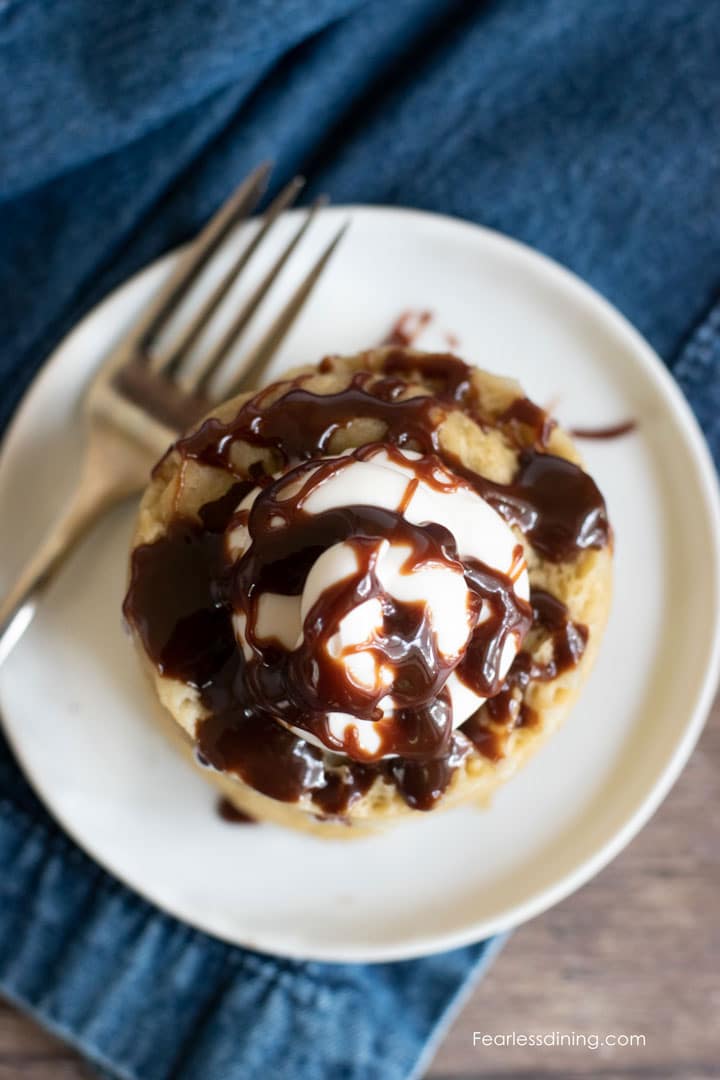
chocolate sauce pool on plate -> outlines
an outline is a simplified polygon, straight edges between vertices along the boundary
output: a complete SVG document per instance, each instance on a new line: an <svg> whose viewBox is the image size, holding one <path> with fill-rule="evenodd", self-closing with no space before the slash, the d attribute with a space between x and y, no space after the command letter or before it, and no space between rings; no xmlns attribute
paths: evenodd
<svg viewBox="0 0 720 1080"><path fill-rule="evenodd" d="M216 807L217 814L225 823L236 825L252 825L256 824L256 820L248 814L238 808L229 799L221 797L217 800Z"/></svg>
<svg viewBox="0 0 720 1080"><path fill-rule="evenodd" d="M236 439L271 450L276 468L338 470L349 458L326 460L331 435L360 417L380 421L388 454L407 447L424 455L415 465L423 481L442 487L463 482L474 488L549 561L568 561L609 542L609 528L603 499L591 478L576 465L538 449L546 422L525 403L504 418L533 428L535 446L520 453L517 471L510 484L498 485L467 468L441 446L439 429L450 411L471 407L471 369L454 356L417 357L392 349L381 377L359 371L345 390L329 395L315 395L295 379L279 394L276 386L248 398L230 422L211 419L175 446L182 456L224 469L234 477L229 492L200 509L200 521L175 518L158 541L135 548L124 610L160 673L194 686L207 715L197 730L198 756L203 763L237 774L258 791L281 801L296 801L307 794L325 816L339 816L381 776L415 809L430 809L445 790L471 742L492 760L503 754L496 730L533 722L531 711L516 701L531 679L551 679L581 658L587 634L569 620L567 610L556 598L533 592L533 611L515 595L512 578L470 559L459 559L452 535L439 524L411 525L401 512L355 505L311 516L280 498L286 477L266 482L252 509L255 544L234 566L227 553L224 535L241 500L257 483L235 474L231 450ZM478 623L456 674L488 702L455 733L452 729L452 712L444 686L449 667L438 654L423 605L399 604L386 611L383 652L397 671L392 693L399 706L387 730L378 722L383 752L398 755L371 763L326 753L287 729L276 717L331 741L324 717L329 707L377 722L378 698L358 691L331 664L314 680L306 676L327 629L357 602L357 588L376 592L371 553L380 536L400 541L412 551L409 569L425 557L461 568L475 606L486 605L490 617ZM325 591L306 621L306 645L292 652L264 643L259 660L245 661L235 638L231 614L240 607L247 614L249 640L253 635L253 595L260 589L298 595L317 556L340 539L352 542L359 568L356 579ZM553 661L540 671L521 651L504 681L498 675L499 655L509 632L523 637L532 619L553 641ZM413 369L438 385L433 395L405 397ZM269 524L279 514L286 514L288 527L278 531ZM371 449L365 446L353 454L361 459ZM352 745L337 748L352 755Z"/></svg>

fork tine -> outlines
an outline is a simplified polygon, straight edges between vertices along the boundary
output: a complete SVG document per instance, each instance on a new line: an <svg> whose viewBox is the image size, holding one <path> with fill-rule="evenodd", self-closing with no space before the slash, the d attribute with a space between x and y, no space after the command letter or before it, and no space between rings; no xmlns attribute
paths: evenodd
<svg viewBox="0 0 720 1080"><path fill-rule="evenodd" d="M266 187L271 167L270 163L263 163L257 167L236 189L207 223L181 256L168 280L157 296L144 312L126 339L126 344L142 353L215 250L235 223L252 212L259 201Z"/></svg>
<svg viewBox="0 0 720 1080"><path fill-rule="evenodd" d="M190 392L204 392L209 382L253 316L286 263L307 231L317 211L328 200L321 198L316 201L306 214L302 222L280 254L234 319L217 344L208 354L199 367L184 377L184 383Z"/></svg>
<svg viewBox="0 0 720 1080"><path fill-rule="evenodd" d="M258 344L243 358L240 370L223 390L222 398L230 397L255 384L262 374L294 323L314 289L327 265L351 223L348 219L341 227L327 246Z"/></svg>
<svg viewBox="0 0 720 1080"><path fill-rule="evenodd" d="M262 223L249 242L233 262L230 268L208 298L195 318L179 340L160 361L153 364L155 371L168 377L174 376L182 361L254 253L260 245L280 213L292 205L305 183L304 178L296 175L274 199L264 214Z"/></svg>

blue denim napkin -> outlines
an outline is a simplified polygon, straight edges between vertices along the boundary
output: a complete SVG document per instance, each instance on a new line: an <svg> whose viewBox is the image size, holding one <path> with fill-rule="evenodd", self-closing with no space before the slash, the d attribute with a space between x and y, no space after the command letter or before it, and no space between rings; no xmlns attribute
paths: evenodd
<svg viewBox="0 0 720 1080"><path fill-rule="evenodd" d="M625 312L670 364L693 405L720 462L720 308L713 306L720 277L720 19L717 6L700 0L604 0L509 0L483 3L452 0L181 0L127 0L122 5L86 0L0 0L0 424L4 423L50 348L110 287L193 232L244 172L266 157L275 159L274 191L298 170L337 201L400 203L462 215L517 236L572 267ZM31 794L4 742L0 749L0 991L86 1053L108 1075L136 1080L228 1080L265 1075L282 1080L394 1080L420 1073L447 1017L499 944L495 941L412 962L372 966L302 964L227 947L159 913L100 870L63 835Z"/></svg>

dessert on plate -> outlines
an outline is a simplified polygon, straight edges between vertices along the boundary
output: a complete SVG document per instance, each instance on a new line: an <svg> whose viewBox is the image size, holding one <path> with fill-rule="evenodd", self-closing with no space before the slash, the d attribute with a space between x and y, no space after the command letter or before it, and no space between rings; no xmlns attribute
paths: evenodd
<svg viewBox="0 0 720 1080"><path fill-rule="evenodd" d="M170 726L205 774L238 809L254 818L346 837L462 803L482 803L559 727L591 668L607 617L611 589L612 535L602 494L583 468L571 438L511 380L471 367L455 356L385 346L350 357L330 356L263 389L227 401L173 446L156 467L141 506L132 548L125 616Z"/></svg>

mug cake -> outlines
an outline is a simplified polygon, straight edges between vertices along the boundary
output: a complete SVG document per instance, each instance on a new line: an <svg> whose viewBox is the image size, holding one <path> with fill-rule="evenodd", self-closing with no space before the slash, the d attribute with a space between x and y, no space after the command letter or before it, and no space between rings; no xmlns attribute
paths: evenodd
<svg viewBox="0 0 720 1080"><path fill-rule="evenodd" d="M474 368L456 357L390 345L353 356L330 356L262 389L227 401L174 444L156 467L143 499L133 540L124 615L169 725L207 778L242 812L254 818L346 837L467 802L482 803L560 726L594 662L608 613L612 573L612 534L603 497L583 466L572 440L514 381Z"/></svg>

